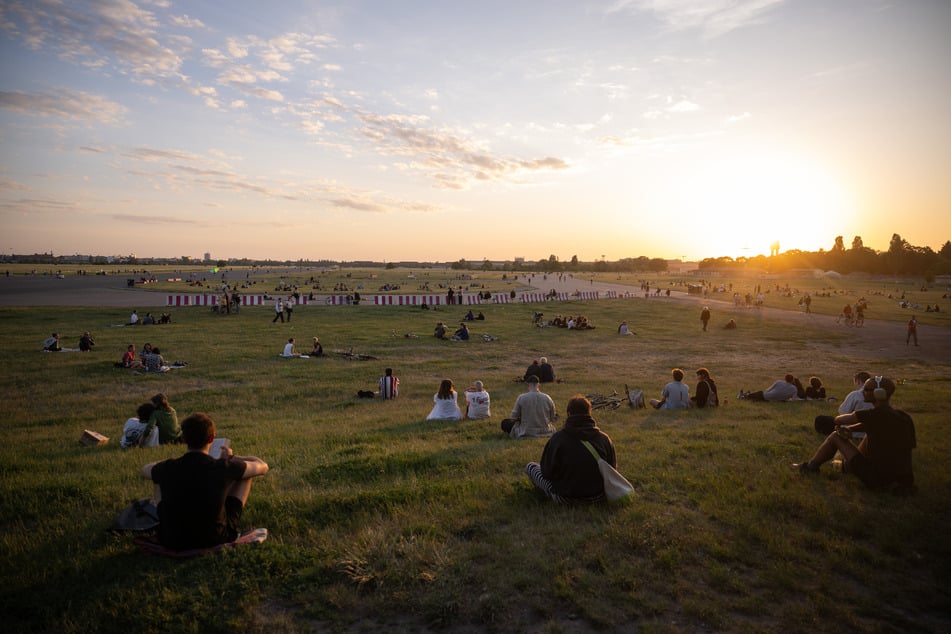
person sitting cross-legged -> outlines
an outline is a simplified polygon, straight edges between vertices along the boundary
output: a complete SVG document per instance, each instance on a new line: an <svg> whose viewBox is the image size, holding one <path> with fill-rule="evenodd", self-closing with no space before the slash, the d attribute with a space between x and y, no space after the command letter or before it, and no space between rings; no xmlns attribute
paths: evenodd
<svg viewBox="0 0 951 634"><path fill-rule="evenodd" d="M666 384L662 393L662 399L651 399L650 404L656 409L685 409L689 407L691 402L689 394L689 387L683 383L684 374L681 369L677 368L672 370L672 381Z"/></svg>

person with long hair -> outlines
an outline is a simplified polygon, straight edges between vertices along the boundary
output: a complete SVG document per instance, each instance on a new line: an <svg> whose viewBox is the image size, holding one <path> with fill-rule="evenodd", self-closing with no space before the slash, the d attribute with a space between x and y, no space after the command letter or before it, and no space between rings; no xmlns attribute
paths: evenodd
<svg viewBox="0 0 951 634"><path fill-rule="evenodd" d="M147 429L142 433L140 446L142 446L151 433L153 427L159 427L159 444L165 444L181 442L181 430L175 409L170 405L164 393L158 393L150 399L155 408L149 419Z"/></svg>
<svg viewBox="0 0 951 634"><path fill-rule="evenodd" d="M719 402L717 386L708 369L703 367L696 370L696 374L698 382L695 392L695 396L690 397L693 405L699 408L718 406Z"/></svg>
<svg viewBox="0 0 951 634"><path fill-rule="evenodd" d="M443 379L440 384L438 390L434 395L434 406L426 419L429 420L458 420L462 419L462 412L458 405L457 400L458 395L450 379Z"/></svg>

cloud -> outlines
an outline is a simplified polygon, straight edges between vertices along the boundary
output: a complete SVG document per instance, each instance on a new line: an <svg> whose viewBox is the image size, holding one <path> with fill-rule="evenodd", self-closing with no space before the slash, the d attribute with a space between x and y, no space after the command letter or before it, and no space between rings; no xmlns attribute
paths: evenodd
<svg viewBox="0 0 951 634"><path fill-rule="evenodd" d="M60 58L95 68L113 65L143 80L179 76L183 60L176 51L181 46L163 43L158 33L159 23L154 14L127 0L103 0L88 3L19 1L12 0L4 3L4 15L0 27L35 50L46 48L57 52Z"/></svg>
<svg viewBox="0 0 951 634"><path fill-rule="evenodd" d="M77 121L94 121L111 124L118 124L127 110L124 106L99 95L66 89L55 89L45 93L0 92L0 108L35 116L52 117Z"/></svg>
<svg viewBox="0 0 951 634"><path fill-rule="evenodd" d="M205 28L204 24L201 20L189 17L187 14L180 16L172 16L171 19L172 23L183 28Z"/></svg>
<svg viewBox="0 0 951 634"><path fill-rule="evenodd" d="M167 225L198 225L199 223L193 219L176 217L165 215L154 215L144 214L140 215L134 214L114 213L107 216L113 220L121 222L130 222L138 224Z"/></svg>
<svg viewBox="0 0 951 634"><path fill-rule="evenodd" d="M706 37L717 37L746 26L763 22L767 13L786 0L617 0L607 9L607 13L622 12L649 12L673 30L700 29Z"/></svg>
<svg viewBox="0 0 951 634"><path fill-rule="evenodd" d="M507 177L523 171L542 171L568 169L567 161L553 157L527 160L496 156L481 148L473 141L451 131L428 129L420 126L429 120L419 115L381 115L362 113L359 118L365 125L359 131L383 153L413 158L409 168L428 170L439 187L463 190L469 180L493 180Z"/></svg>

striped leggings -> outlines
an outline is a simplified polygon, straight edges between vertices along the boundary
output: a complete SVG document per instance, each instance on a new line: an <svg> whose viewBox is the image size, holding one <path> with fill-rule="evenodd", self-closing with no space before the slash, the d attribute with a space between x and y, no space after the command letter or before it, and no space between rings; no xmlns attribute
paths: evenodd
<svg viewBox="0 0 951 634"><path fill-rule="evenodd" d="M551 500L556 503L561 504L581 504L598 502L605 499L604 493L591 498L570 498L561 496L552 491L552 483L543 476L541 468L539 464L535 462L530 462L525 466L525 471L531 482Z"/></svg>

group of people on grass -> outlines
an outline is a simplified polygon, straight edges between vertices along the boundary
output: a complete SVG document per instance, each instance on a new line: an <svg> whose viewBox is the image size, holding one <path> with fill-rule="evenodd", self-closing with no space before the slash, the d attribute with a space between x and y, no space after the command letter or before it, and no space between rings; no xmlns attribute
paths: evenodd
<svg viewBox="0 0 951 634"><path fill-rule="evenodd" d="M448 329L445 323L440 321L437 324L434 329L434 337L438 339L445 340L449 339L459 341L468 341L470 338L470 332L468 326L465 322L466 321L460 322L459 327L454 331L452 335L448 335Z"/></svg>
<svg viewBox="0 0 951 634"><path fill-rule="evenodd" d="M53 332L51 336L45 339L43 343L43 351L48 352L59 352L65 350L61 345L60 340L60 334ZM90 352L95 345L95 342L90 332L86 330L80 337L78 344L78 350L82 352Z"/></svg>
<svg viewBox="0 0 951 634"><path fill-rule="evenodd" d="M129 344L125 352L120 360L116 365L118 367L135 370L141 370L146 372L161 373L169 371L170 366L163 356L160 349L147 342L143 347L139 354L137 355L134 344Z"/></svg>
<svg viewBox="0 0 951 634"><path fill-rule="evenodd" d="M217 459L208 454L217 433L213 419L205 413L194 413L178 425L176 413L162 393L140 406L137 417L126 422L121 445L127 447L183 442L188 446L182 457L145 464L140 474L153 482L160 522L157 535L163 546L175 550L205 548L232 541L238 536L238 525L250 492L252 479L267 474L268 464L254 456L236 456L226 447ZM837 417L816 417L815 428L827 436L809 460L791 465L801 474L816 474L822 465L840 454L846 471L854 474L871 489L892 488L902 493L914 490L911 452L916 446L915 425L908 414L890 405L896 386L892 379L861 372L854 376L856 389L843 400ZM591 503L605 499L604 484L597 460L588 447L616 470L617 458L613 442L592 417L592 405L586 397L576 393L567 403L565 423L556 430L557 410L550 396L541 391L539 378L532 374L525 380L526 392L518 396L510 416L501 422L501 430L512 438L548 438L538 461L525 464L524 472L533 485L549 500L563 504ZM490 398L481 380L466 389L466 413L460 411L451 379L444 379L434 397L434 407L428 419L490 418ZM398 396L398 380L389 367L380 381L384 399ZM708 372L697 371L698 379L708 385L707 405L717 393Z"/></svg>
<svg viewBox="0 0 951 634"><path fill-rule="evenodd" d="M296 338L290 337L284 345L280 356L289 358L293 357L314 358L324 356L323 348L317 336L312 337L312 348L310 352L306 353L301 353L296 350Z"/></svg>
<svg viewBox="0 0 951 634"><path fill-rule="evenodd" d="M679 368L674 368L671 373L672 380L665 385L660 399L652 399L648 402L656 409L686 409L692 407L704 408L718 406L719 402L718 388L708 369L702 366L696 370L697 384L694 396L690 395L688 386L683 382L684 372Z"/></svg>
<svg viewBox="0 0 951 634"><path fill-rule="evenodd" d="M820 378L816 376L811 376L808 381L808 386L804 386L801 380L788 372L782 379L778 379L765 390L749 391L739 390L737 398L756 401L777 402L795 400L828 400L827 393Z"/></svg>

